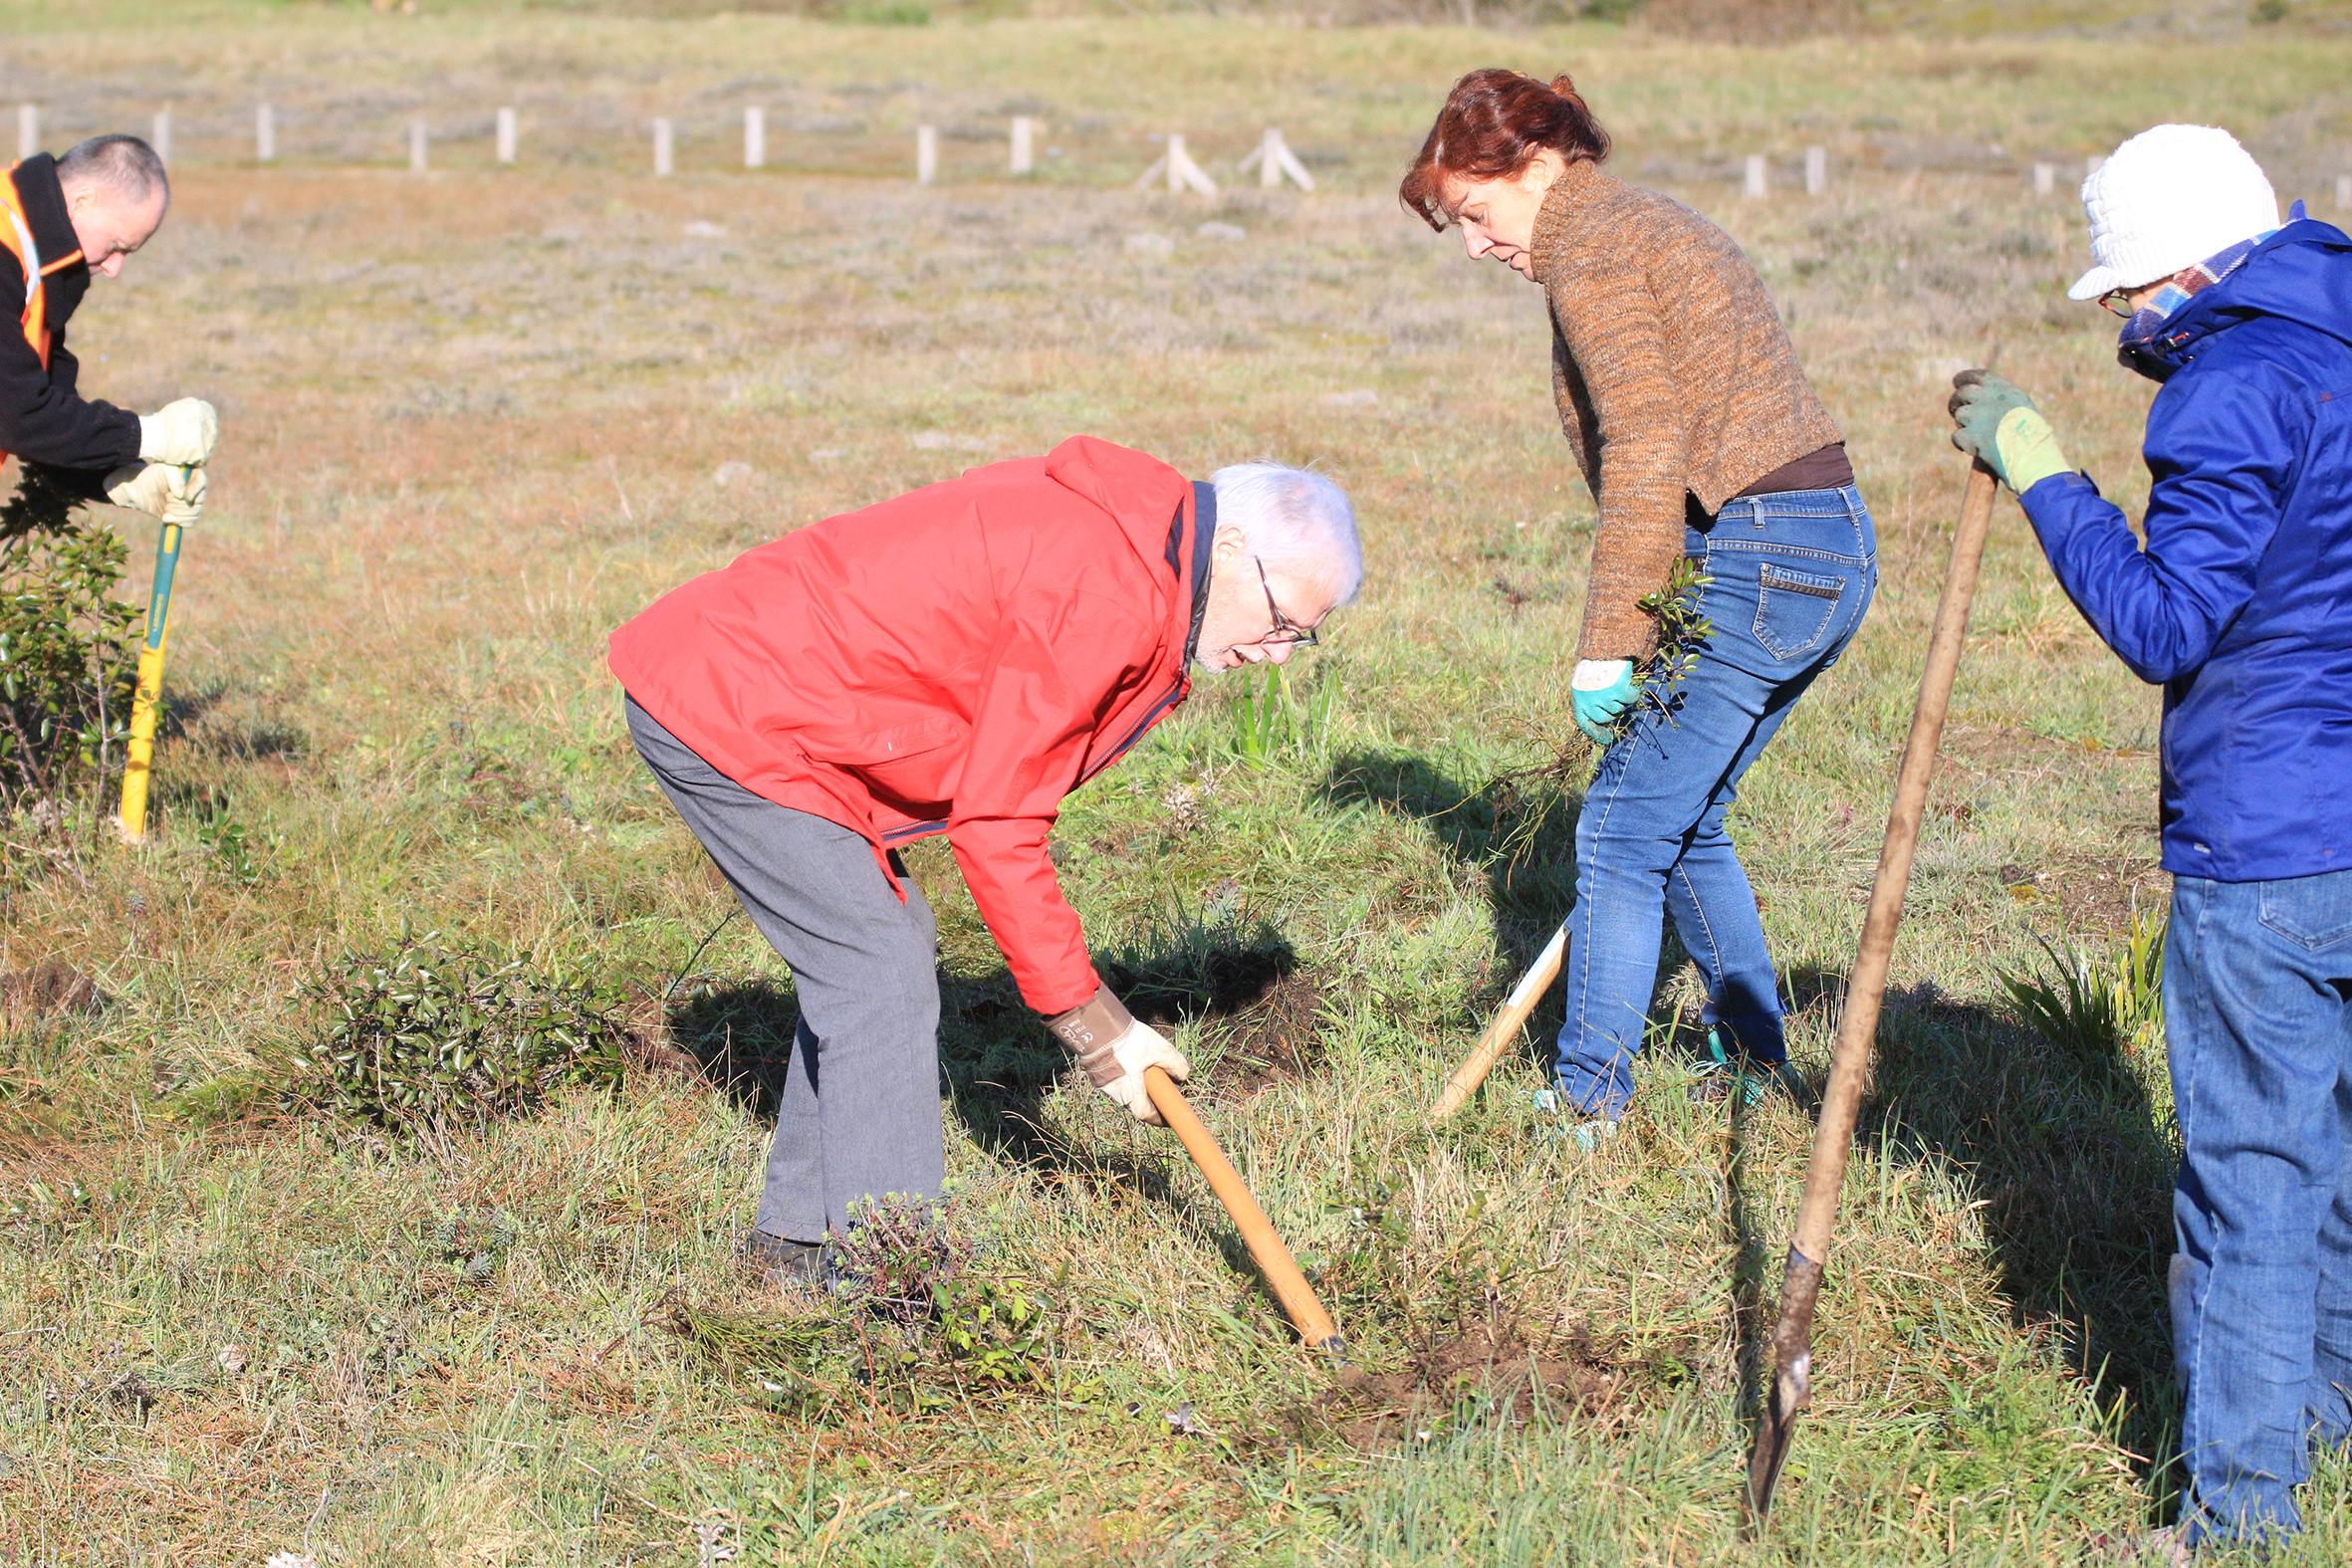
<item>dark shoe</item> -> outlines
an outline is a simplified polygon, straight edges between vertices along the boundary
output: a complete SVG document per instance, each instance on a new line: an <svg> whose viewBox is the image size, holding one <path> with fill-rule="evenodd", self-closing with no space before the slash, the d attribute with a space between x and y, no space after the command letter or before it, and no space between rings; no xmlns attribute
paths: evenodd
<svg viewBox="0 0 2352 1568"><path fill-rule="evenodd" d="M738 1258L743 1265L782 1284L795 1285L820 1283L825 1276L823 1244L795 1240L755 1230L745 1233L739 1245Z"/></svg>

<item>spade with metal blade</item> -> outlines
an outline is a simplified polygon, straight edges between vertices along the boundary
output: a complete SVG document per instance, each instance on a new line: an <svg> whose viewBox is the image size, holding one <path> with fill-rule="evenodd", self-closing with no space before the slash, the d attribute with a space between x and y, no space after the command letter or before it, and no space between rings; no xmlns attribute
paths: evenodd
<svg viewBox="0 0 2352 1568"><path fill-rule="evenodd" d="M1750 1519L1760 1527L1766 1517L1798 1417L1809 1402L1812 1328L1835 1212L1866 1079L1893 948L1999 484L1993 471L1980 460L1972 471L1932 631L1926 663L1856 957L1838 1021L1830 1070L1808 1162L1794 1238L1786 1260L1777 1318L1770 1342L1773 1376L1748 1468Z"/></svg>

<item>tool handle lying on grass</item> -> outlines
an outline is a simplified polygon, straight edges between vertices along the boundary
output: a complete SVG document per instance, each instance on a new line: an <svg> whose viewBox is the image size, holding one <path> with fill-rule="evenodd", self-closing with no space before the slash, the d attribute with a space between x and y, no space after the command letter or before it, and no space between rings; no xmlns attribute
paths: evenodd
<svg viewBox="0 0 2352 1568"><path fill-rule="evenodd" d="M180 524L167 522L162 525L147 613L145 638L138 658L118 819L119 837L127 844L139 843L145 836L153 735L156 726L166 649L169 604L182 533Z"/></svg>
<svg viewBox="0 0 2352 1568"><path fill-rule="evenodd" d="M1553 934L1536 961L1517 984L1488 1029L1447 1082L1429 1119L1434 1123L1448 1119L1477 1091L1505 1049L1512 1043L1562 967L1566 934L1564 923Z"/></svg>
<svg viewBox="0 0 2352 1568"><path fill-rule="evenodd" d="M1250 1251L1304 1343L1344 1362L1346 1348L1344 1340L1250 1190L1168 1075L1156 1066L1145 1070L1145 1085L1156 1109L1180 1140L1239 1229Z"/></svg>
<svg viewBox="0 0 2352 1568"><path fill-rule="evenodd" d="M1774 1375L1749 1466L1748 1497L1752 1518L1760 1524L1767 1512L1797 1418L1809 1400L1809 1368L1813 1317L1840 1191L1872 1052L1875 1032L1943 725L1947 715L1998 487L1995 473L1979 460L1971 475L1936 615L1921 684L1862 932L1839 1016L1829 1075L1810 1152L1794 1237L1787 1257L1771 1351Z"/></svg>

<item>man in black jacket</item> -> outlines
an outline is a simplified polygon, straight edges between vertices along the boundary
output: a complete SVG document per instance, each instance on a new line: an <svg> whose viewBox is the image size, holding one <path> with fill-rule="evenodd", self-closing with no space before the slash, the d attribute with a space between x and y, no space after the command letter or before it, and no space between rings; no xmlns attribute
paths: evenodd
<svg viewBox="0 0 2352 1568"><path fill-rule="evenodd" d="M203 469L218 430L213 408L199 399L181 398L146 416L81 397L77 390L78 362L64 345L64 329L96 273L111 277L158 229L170 201L162 162L144 141L122 134L87 139L56 160L43 153L23 160L0 179L0 301L22 306L17 332L0 327L0 463L11 455L49 471L47 476L84 499L106 499L181 523L194 521L203 496Z"/></svg>

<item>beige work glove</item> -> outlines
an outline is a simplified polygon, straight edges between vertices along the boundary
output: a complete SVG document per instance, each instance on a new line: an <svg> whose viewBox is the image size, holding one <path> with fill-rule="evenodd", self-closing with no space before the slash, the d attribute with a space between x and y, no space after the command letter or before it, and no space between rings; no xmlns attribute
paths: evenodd
<svg viewBox="0 0 2352 1568"><path fill-rule="evenodd" d="M141 429L140 458L145 461L178 466L201 465L207 461L217 440L218 424L216 411L210 403L197 398L181 398L167 404L153 414L138 416Z"/></svg>
<svg viewBox="0 0 2352 1568"><path fill-rule="evenodd" d="M1103 986L1087 1004L1047 1020L1047 1027L1074 1050L1090 1081L1125 1108L1138 1121L1155 1126L1166 1125L1145 1088L1144 1071L1158 1065L1178 1084L1189 1080L1189 1060L1151 1026L1134 1019L1117 998Z"/></svg>
<svg viewBox="0 0 2352 1568"><path fill-rule="evenodd" d="M186 527L199 521L207 492L206 471L201 467L171 467L167 503L161 517L162 522Z"/></svg>
<svg viewBox="0 0 2352 1568"><path fill-rule="evenodd" d="M163 521L186 526L198 521L207 490L203 469L150 462L123 466L110 473L104 485L108 499L116 505L142 511Z"/></svg>

